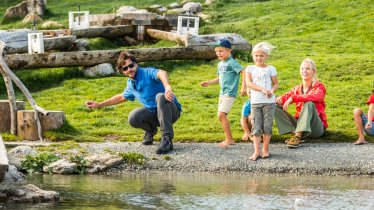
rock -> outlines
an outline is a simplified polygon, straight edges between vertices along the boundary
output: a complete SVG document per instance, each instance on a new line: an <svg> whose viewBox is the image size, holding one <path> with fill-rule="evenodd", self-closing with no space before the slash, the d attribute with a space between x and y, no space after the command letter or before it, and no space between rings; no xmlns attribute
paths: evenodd
<svg viewBox="0 0 374 210"><path fill-rule="evenodd" d="M176 8L181 8L181 5L177 3L171 3L170 5L169 3L169 8L175 9Z"/></svg>
<svg viewBox="0 0 374 210"><path fill-rule="evenodd" d="M123 6L119 8L116 12L116 16L122 16L122 15L130 12L134 12L138 10L134 7L130 6Z"/></svg>
<svg viewBox="0 0 374 210"><path fill-rule="evenodd" d="M196 13L202 11L202 7L200 3L190 2L187 3L183 5L183 9L184 9L189 12L192 13Z"/></svg>
<svg viewBox="0 0 374 210"><path fill-rule="evenodd" d="M4 15L4 19L21 18L25 17L26 16L30 13L34 13L39 15L40 16L44 16L45 14L46 8L44 0L26 0L28 1L24 1L17 5L9 8L6 11Z"/></svg>
<svg viewBox="0 0 374 210"><path fill-rule="evenodd" d="M0 200L4 200L8 203L32 203L53 202L58 202L60 198L59 193L52 191L45 191L31 184L29 184L25 186L18 186L6 189L0 191Z"/></svg>
<svg viewBox="0 0 374 210"><path fill-rule="evenodd" d="M93 15L90 15L90 26L99 26L114 25L115 20L116 16L116 14L97 14Z"/></svg>
<svg viewBox="0 0 374 210"><path fill-rule="evenodd" d="M86 169L86 172L89 173L95 173L103 171L109 168L114 167L122 163L123 161L124 160L120 157L115 155L106 154L103 154L99 155L95 155L84 158L89 163Z"/></svg>
<svg viewBox="0 0 374 210"><path fill-rule="evenodd" d="M35 13L41 16L45 16L46 9L46 5L44 1L45 0L27 0L28 12L31 13Z"/></svg>
<svg viewBox="0 0 374 210"><path fill-rule="evenodd" d="M25 180L25 175L22 173L18 171L17 167L13 165L9 165L9 167L8 171L5 175L3 182L9 183L20 182Z"/></svg>
<svg viewBox="0 0 374 210"><path fill-rule="evenodd" d="M22 21L22 23L32 23L35 19L37 22L41 22L43 20L38 14L34 13L29 13Z"/></svg>
<svg viewBox="0 0 374 210"><path fill-rule="evenodd" d="M111 75L115 73L113 66L109 63L105 63L90 67L85 67L83 70L84 75L88 77L103 76Z"/></svg>
<svg viewBox="0 0 374 210"><path fill-rule="evenodd" d="M136 46L138 44L137 40L131 37L126 36L125 35L124 40L129 46Z"/></svg>
<svg viewBox="0 0 374 210"><path fill-rule="evenodd" d="M177 8L169 10L166 12L169 14L185 14L186 12L187 11L183 8Z"/></svg>
<svg viewBox="0 0 374 210"><path fill-rule="evenodd" d="M82 51L81 49L89 49L90 45L89 40L87 39L79 39L75 41L74 46L75 50Z"/></svg>
<svg viewBox="0 0 374 210"><path fill-rule="evenodd" d="M209 5L213 3L214 2L216 1L214 0L206 0L205 3L205 5Z"/></svg>
<svg viewBox="0 0 374 210"><path fill-rule="evenodd" d="M64 159L61 159L48 165L43 167L43 172L47 172L47 173L51 172L57 174L74 174L77 168L76 163L72 163Z"/></svg>
<svg viewBox="0 0 374 210"><path fill-rule="evenodd" d="M21 164L22 161L26 159L24 158L28 155L35 156L37 153L38 152L29 146L18 146L8 151L7 154L9 160L9 164L12 165L13 165L19 170L21 170L22 169Z"/></svg>
<svg viewBox="0 0 374 210"><path fill-rule="evenodd" d="M63 26L64 25L56 21L46 21L40 26L45 29L56 28L62 28Z"/></svg>
<svg viewBox="0 0 374 210"><path fill-rule="evenodd" d="M4 21L5 19L22 18L24 17L29 13L28 8L28 3L25 1L24 1L19 4L15 6L11 7L7 9L4 15Z"/></svg>
<svg viewBox="0 0 374 210"><path fill-rule="evenodd" d="M203 21L208 22L209 20L209 15L204 14L202 13L198 13L197 16L201 18Z"/></svg>

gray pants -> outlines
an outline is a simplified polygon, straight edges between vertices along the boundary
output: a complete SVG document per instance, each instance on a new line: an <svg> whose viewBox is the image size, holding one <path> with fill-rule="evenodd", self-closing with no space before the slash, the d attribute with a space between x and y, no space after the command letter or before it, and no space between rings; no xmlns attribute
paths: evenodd
<svg viewBox="0 0 374 210"><path fill-rule="evenodd" d="M168 136L172 138L174 137L173 125L179 118L181 113L177 106L174 102L170 102L165 99L164 93L158 93L156 96L157 112L155 113L150 112L147 107L138 108L133 110L129 115L128 120L131 126L135 128L140 128L146 131L152 131L156 127L160 127L162 132L163 132L162 136Z"/></svg>
<svg viewBox="0 0 374 210"><path fill-rule="evenodd" d="M262 103L258 104L251 104L251 111L253 119L254 125L252 129L252 135L257 136L261 136L262 134L267 135L272 135L273 118L275 106L275 103L268 104Z"/></svg>
<svg viewBox="0 0 374 210"><path fill-rule="evenodd" d="M287 112L283 110L282 106L276 106L274 117L276 123L276 127L277 127L280 135L285 134L293 132L293 131L298 132L303 132L303 137L309 136L313 138L317 138L322 136L324 134L325 130L324 126L321 120L318 115L316 108L313 102L304 103L298 119L291 115Z"/></svg>

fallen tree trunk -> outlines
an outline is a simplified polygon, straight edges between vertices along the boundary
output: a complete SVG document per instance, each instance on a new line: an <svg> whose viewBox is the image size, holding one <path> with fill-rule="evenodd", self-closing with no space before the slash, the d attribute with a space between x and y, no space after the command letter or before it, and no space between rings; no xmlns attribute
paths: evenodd
<svg viewBox="0 0 374 210"><path fill-rule="evenodd" d="M186 46L186 35L180 35L176 33L159 30L153 29L147 29L146 31L149 37L150 36L152 38L157 39L170 41L175 42L184 46Z"/></svg>
<svg viewBox="0 0 374 210"><path fill-rule="evenodd" d="M53 32L59 34L71 35L75 35L78 38L90 38L101 37L108 38L123 37L127 35L131 35L134 31L134 26L132 25L117 25L115 26L111 26L91 27L86 29L82 29L56 30L42 30L42 32L49 33Z"/></svg>
<svg viewBox="0 0 374 210"><path fill-rule="evenodd" d="M103 63L110 63L115 64L121 52L121 50L106 50L104 51L89 51L67 52L44 53L38 54L18 54L6 55L5 59L8 66L14 70L19 69L51 68L60 67L94 66ZM175 60L191 60L195 59L210 60L216 58L214 46L206 46L202 47L188 48L183 47L165 48L154 48L132 49L123 50L124 51L134 55L139 61Z"/></svg>
<svg viewBox="0 0 374 210"><path fill-rule="evenodd" d="M66 50L70 50L75 42L76 38L76 36L63 36L61 37L53 37L45 38L43 39L44 45L44 50L46 51L55 50L59 50L63 51ZM7 43L7 54L23 53L27 53L28 51L28 43L27 39L25 40Z"/></svg>

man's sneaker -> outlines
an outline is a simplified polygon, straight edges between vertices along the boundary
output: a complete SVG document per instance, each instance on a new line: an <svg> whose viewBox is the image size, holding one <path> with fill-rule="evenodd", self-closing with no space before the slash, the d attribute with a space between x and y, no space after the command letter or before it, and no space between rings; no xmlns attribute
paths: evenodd
<svg viewBox="0 0 374 210"><path fill-rule="evenodd" d="M287 144L286 146L290 148L298 148L301 143L301 138L297 136L293 136Z"/></svg>
<svg viewBox="0 0 374 210"><path fill-rule="evenodd" d="M150 131L146 131L144 137L143 141L142 142L143 145L152 145L153 143L153 138L157 132L157 128L156 127Z"/></svg>
<svg viewBox="0 0 374 210"><path fill-rule="evenodd" d="M156 150L156 154L166 154L171 151L173 150L173 146L172 139L168 136L163 136L160 143L159 148Z"/></svg>
<svg viewBox="0 0 374 210"><path fill-rule="evenodd" d="M289 144L287 143L292 139L286 139L285 142L285 144ZM300 140L301 143L305 143L305 140L303 139ZM290 137L293 138L293 137L294 136Z"/></svg>

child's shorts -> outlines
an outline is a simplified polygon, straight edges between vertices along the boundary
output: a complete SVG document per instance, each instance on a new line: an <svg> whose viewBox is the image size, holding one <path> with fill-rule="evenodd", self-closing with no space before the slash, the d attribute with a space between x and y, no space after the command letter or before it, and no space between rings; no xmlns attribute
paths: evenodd
<svg viewBox="0 0 374 210"><path fill-rule="evenodd" d="M228 114L232 107L234 103L236 98L228 96L220 96L219 99L218 108L218 112L223 112L227 114Z"/></svg>
<svg viewBox="0 0 374 210"><path fill-rule="evenodd" d="M362 121L362 122L364 130L365 133L371 136L374 136L374 122L372 122L372 126L371 129L365 129L365 125L367 124L368 120L367 116L364 114L361 115Z"/></svg>
<svg viewBox="0 0 374 210"><path fill-rule="evenodd" d="M242 117L248 117L250 115L251 111L251 104L249 99L243 104L242 111Z"/></svg>

